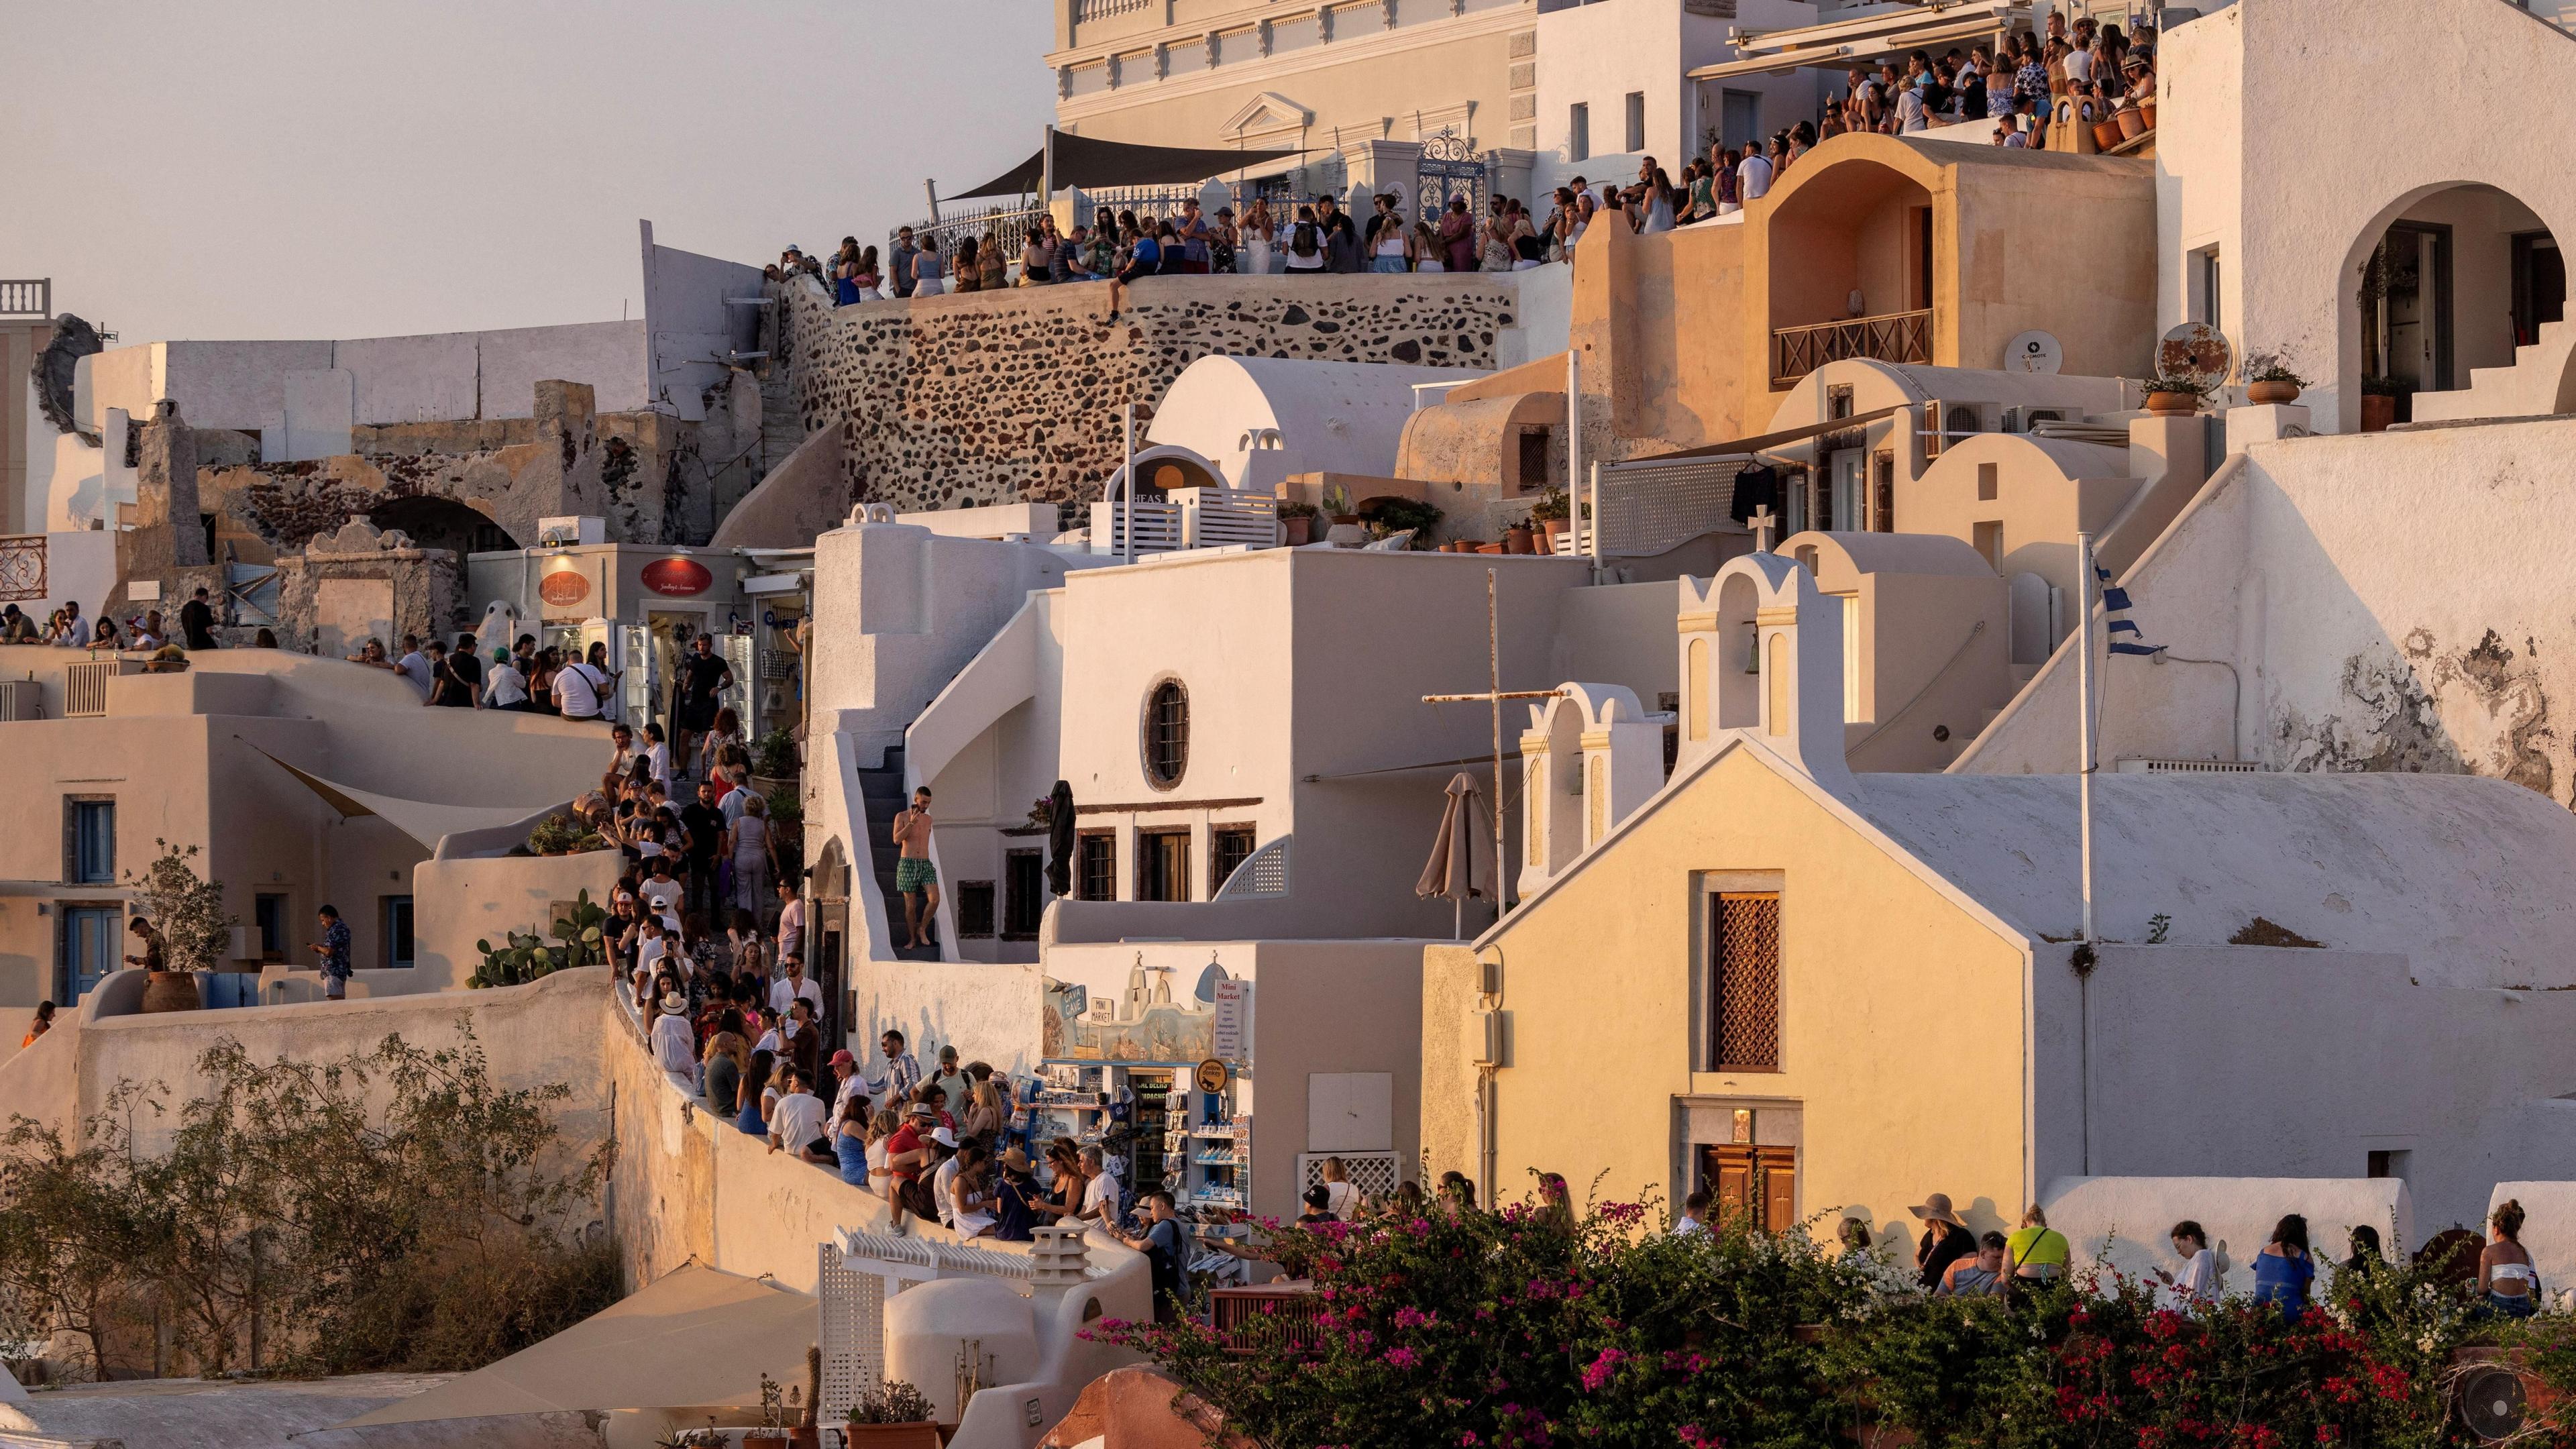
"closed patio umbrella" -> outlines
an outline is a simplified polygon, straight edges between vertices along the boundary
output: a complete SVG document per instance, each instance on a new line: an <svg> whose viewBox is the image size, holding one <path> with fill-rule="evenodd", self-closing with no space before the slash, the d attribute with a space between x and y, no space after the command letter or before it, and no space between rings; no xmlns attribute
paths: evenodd
<svg viewBox="0 0 2576 1449"><path fill-rule="evenodd" d="M1059 778L1050 794L1049 838L1050 856L1047 869L1050 894L1060 897L1071 894L1074 850L1076 845L1074 800L1069 783Z"/></svg>
<svg viewBox="0 0 2576 1449"><path fill-rule="evenodd" d="M1463 940L1463 905L1469 898L1496 899L1494 864L1490 847L1482 844L1492 838L1490 818L1484 815L1479 791L1473 776L1461 771L1446 785L1447 802L1430 858L1416 887L1419 898L1447 898L1453 900L1453 935Z"/></svg>

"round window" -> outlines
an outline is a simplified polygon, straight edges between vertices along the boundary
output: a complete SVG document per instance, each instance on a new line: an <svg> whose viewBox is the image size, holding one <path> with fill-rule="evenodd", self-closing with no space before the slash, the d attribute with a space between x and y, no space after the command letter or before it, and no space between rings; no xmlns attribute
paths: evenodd
<svg viewBox="0 0 2576 1449"><path fill-rule="evenodd" d="M1186 769L1189 727L1187 694L1183 686L1176 680L1166 680L1153 687L1146 703L1142 742L1145 770L1149 783L1157 789L1170 789L1178 785Z"/></svg>

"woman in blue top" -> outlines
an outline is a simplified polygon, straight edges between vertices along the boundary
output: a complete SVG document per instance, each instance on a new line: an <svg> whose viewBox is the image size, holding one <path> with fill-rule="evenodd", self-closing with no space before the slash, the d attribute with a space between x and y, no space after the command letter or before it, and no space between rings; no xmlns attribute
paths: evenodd
<svg viewBox="0 0 2576 1449"><path fill-rule="evenodd" d="M2279 1304L2285 1321L2296 1323L2307 1305L2315 1273L2315 1265L2308 1246L2308 1227L2303 1216L2291 1213L2278 1221L2270 1242L2255 1258L2255 1302Z"/></svg>
<svg viewBox="0 0 2576 1449"><path fill-rule="evenodd" d="M739 1107L735 1125L741 1132L758 1137L767 1137L767 1125L762 1112L763 1092L771 1078L774 1055L768 1051L755 1051L739 1082Z"/></svg>
<svg viewBox="0 0 2576 1449"><path fill-rule="evenodd" d="M863 1092L857 1092L844 1105L842 1115L832 1138L842 1181L866 1189L871 1187L870 1167L867 1158L869 1097Z"/></svg>

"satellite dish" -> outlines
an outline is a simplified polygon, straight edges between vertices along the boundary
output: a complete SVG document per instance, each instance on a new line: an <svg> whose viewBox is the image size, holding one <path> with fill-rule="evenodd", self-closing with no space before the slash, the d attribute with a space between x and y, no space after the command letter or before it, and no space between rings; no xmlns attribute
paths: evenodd
<svg viewBox="0 0 2576 1449"><path fill-rule="evenodd" d="M2003 370L2024 374L2055 375L2060 372L2063 360L2062 344L2051 333L2041 330L2032 330L2017 335L2007 344Z"/></svg>
<svg viewBox="0 0 2576 1449"><path fill-rule="evenodd" d="M2189 379L2205 388L2216 388L2233 370L2233 350L2227 339L2216 327L2204 322L2187 322L2164 333L2155 358L2157 376Z"/></svg>

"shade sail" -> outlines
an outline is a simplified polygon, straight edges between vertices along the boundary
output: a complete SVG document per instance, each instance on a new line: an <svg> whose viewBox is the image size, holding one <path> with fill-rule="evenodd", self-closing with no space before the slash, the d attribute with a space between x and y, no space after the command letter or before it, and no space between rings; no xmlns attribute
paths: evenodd
<svg viewBox="0 0 2576 1449"><path fill-rule="evenodd" d="M1605 466L1609 470L1650 467L1686 461L1734 456L1749 456L1794 443L1861 426L1906 410L1911 404L1899 403L1851 416L1731 441L1630 460Z"/></svg>
<svg viewBox="0 0 2576 1449"><path fill-rule="evenodd" d="M2031 22L2027 5L1995 3L1954 5L1932 4L1917 10L1878 11L1856 19L1755 34L1737 32L1739 59L1699 67L1686 73L1687 79L1702 80L1787 71L1809 66L1832 66L1864 61L1935 44L2028 28Z"/></svg>
<svg viewBox="0 0 2576 1449"><path fill-rule="evenodd" d="M605 1311L514 1355L428 1391L348 1421L336 1428L580 1410L655 1409L758 1409L762 1374L787 1383L800 1378L807 1348L819 1340L819 1307L815 1296L692 1263L678 1267Z"/></svg>
<svg viewBox="0 0 2576 1449"><path fill-rule="evenodd" d="M1069 134L1048 128L1046 146L1053 151L1052 183L1056 188L1077 187L1088 189L1201 182L1217 174L1303 155L1301 151L1166 147L1117 142ZM949 199L1031 195L1048 179L1047 150L1043 149L1025 161L979 187Z"/></svg>
<svg viewBox="0 0 2576 1449"><path fill-rule="evenodd" d="M444 835L518 825L533 827L541 818L562 808L559 803L533 808L523 806L481 807L448 805L381 795L323 779L267 752L250 745L313 790L345 818L373 815L383 819L434 853Z"/></svg>

